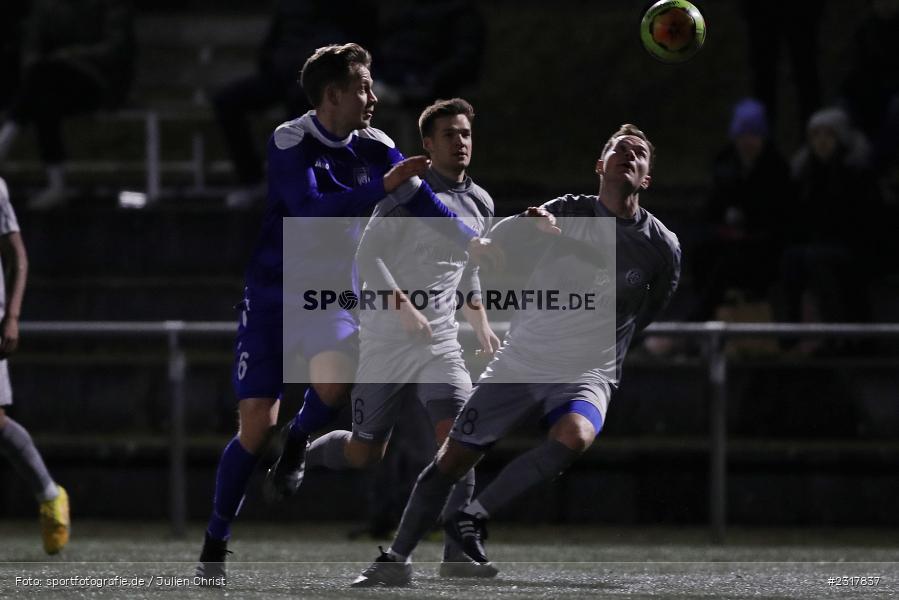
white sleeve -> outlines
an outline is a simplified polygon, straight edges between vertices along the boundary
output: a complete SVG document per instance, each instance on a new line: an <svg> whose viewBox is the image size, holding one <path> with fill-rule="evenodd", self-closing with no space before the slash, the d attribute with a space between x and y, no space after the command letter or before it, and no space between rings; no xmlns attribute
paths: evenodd
<svg viewBox="0 0 899 600"><path fill-rule="evenodd" d="M10 200L7 186L4 180L0 177L0 236L20 231L16 215Z"/></svg>

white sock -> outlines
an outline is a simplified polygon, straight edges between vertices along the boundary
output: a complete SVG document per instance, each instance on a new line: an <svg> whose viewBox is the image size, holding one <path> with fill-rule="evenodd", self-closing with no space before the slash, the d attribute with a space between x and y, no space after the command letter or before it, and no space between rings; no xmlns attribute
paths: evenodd
<svg viewBox="0 0 899 600"><path fill-rule="evenodd" d="M9 120L0 127L0 160L3 160L7 154L14 140L17 136L20 127L15 123Z"/></svg>
<svg viewBox="0 0 899 600"><path fill-rule="evenodd" d="M489 513L481 504L478 500L474 500L462 509L462 512L480 519L485 519L489 518Z"/></svg>
<svg viewBox="0 0 899 600"><path fill-rule="evenodd" d="M43 491L38 497L38 502L44 502L55 499L59 494L58 488L55 483L51 481L47 485Z"/></svg>

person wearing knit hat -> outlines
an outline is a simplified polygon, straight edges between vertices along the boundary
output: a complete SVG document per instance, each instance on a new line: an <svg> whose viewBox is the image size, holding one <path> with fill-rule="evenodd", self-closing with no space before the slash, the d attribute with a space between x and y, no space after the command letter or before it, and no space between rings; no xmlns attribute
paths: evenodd
<svg viewBox="0 0 899 600"><path fill-rule="evenodd" d="M745 98L737 103L734 107L731 121L729 131L730 138L733 140L744 134L753 134L763 138L768 138L768 121L766 111L764 105L756 99L750 98Z"/></svg>
<svg viewBox="0 0 899 600"><path fill-rule="evenodd" d="M816 112L811 116L807 125L808 144L806 149L822 162L828 162L838 154L847 164L856 167L863 167L867 165L870 157L870 147L866 138L861 132L853 127L847 114L841 107L827 107ZM794 169L800 169L808 159L808 152L800 152L794 165Z"/></svg>
<svg viewBox="0 0 899 600"><path fill-rule="evenodd" d="M733 289L741 296L753 299L765 299L776 277L767 266L779 258L782 234L778 213L786 203L789 196L790 181L788 165L770 139L767 111L759 99L745 98L735 103L727 132L731 142L716 155L712 167L712 185L707 210L708 234L699 251L692 253L698 295L690 319L701 320L714 318L717 308Z"/></svg>
<svg viewBox="0 0 899 600"><path fill-rule="evenodd" d="M869 161L870 147L864 135L855 128L846 112L840 107L828 107L816 111L807 122L807 142L792 160L794 194L781 213L785 222L802 225L792 229L781 263L781 294L780 318L787 321L864 322L870 310L867 283L871 278L869 261L861 259L871 254L873 241L881 238L876 217L882 202ZM839 346L804 340L797 348L802 353L836 350Z"/></svg>

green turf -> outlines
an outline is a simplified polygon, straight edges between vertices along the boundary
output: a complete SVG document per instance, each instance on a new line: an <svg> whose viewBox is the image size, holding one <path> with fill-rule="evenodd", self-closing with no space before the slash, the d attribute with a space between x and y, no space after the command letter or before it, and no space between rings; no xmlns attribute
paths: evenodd
<svg viewBox="0 0 899 600"><path fill-rule="evenodd" d="M0 523L0 598L169 598L293 598L314 599L359 598L510 598L665 598L802 599L899 598L899 538L894 531L732 531L726 546L709 545L703 529L541 527L530 531L520 527L496 527L489 542L490 553L502 571L498 579L476 582L436 577L441 545L425 541L416 554L415 587L398 590L352 590L346 586L377 554L375 541L346 541L347 526L315 526L291 524L280 527L242 524L236 527L229 567L229 585L225 591L194 588L191 581L202 532L196 527L185 540L172 540L163 524L77 522L71 543L61 556L48 558L41 551L35 523ZM140 588L68 584L50 589L49 578L141 578L150 583ZM828 577L880 576L876 586L828 585ZM41 587L16 585L16 577L41 578ZM172 578L187 578L181 586Z"/></svg>

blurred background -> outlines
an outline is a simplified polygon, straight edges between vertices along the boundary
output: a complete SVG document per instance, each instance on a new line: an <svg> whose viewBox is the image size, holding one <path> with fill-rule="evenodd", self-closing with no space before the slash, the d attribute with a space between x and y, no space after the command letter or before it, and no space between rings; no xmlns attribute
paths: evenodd
<svg viewBox="0 0 899 600"><path fill-rule="evenodd" d="M899 317L899 275L893 226L899 213L899 67L892 43L899 33L899 1L829 0L813 3L725 0L697 2L709 29L705 48L684 65L663 65L640 46L638 24L647 3L629 0L433 2L305 2L41 0L3 3L1 171L19 218L31 265L22 321L235 321L245 267L263 215L263 147L274 126L308 109L294 87L298 68L313 49L331 41L360 41L372 49L379 102L373 124L391 134L406 154L418 154L416 118L434 98L461 94L476 107L472 177L491 193L502 216L566 193L596 193L593 167L604 141L623 122L637 123L657 146L653 184L640 201L680 237L685 261L681 286L663 321L894 323ZM727 522L744 525L897 526L899 494L899 344L896 339L766 338L727 342ZM24 325L20 349L10 362L16 401L9 413L29 428L56 478L72 495L74 518L167 519L169 512L171 401L169 340L163 336L30 335ZM700 524L709 520L710 393L702 339L657 337L636 341L600 441L559 481L530 494L503 515L503 519L557 523ZM197 521L208 516L216 461L236 422L230 375L232 334L183 336L186 448L186 516ZM316 473L296 503L272 510L252 491L240 519L361 520L359 532L380 534L395 522L422 458L399 443L383 470L371 475ZM0 465L0 517L29 517L35 508L25 486L3 461ZM483 483L539 432L526 429L498 447L479 471ZM281 415L292 414L303 391L294 389Z"/></svg>

